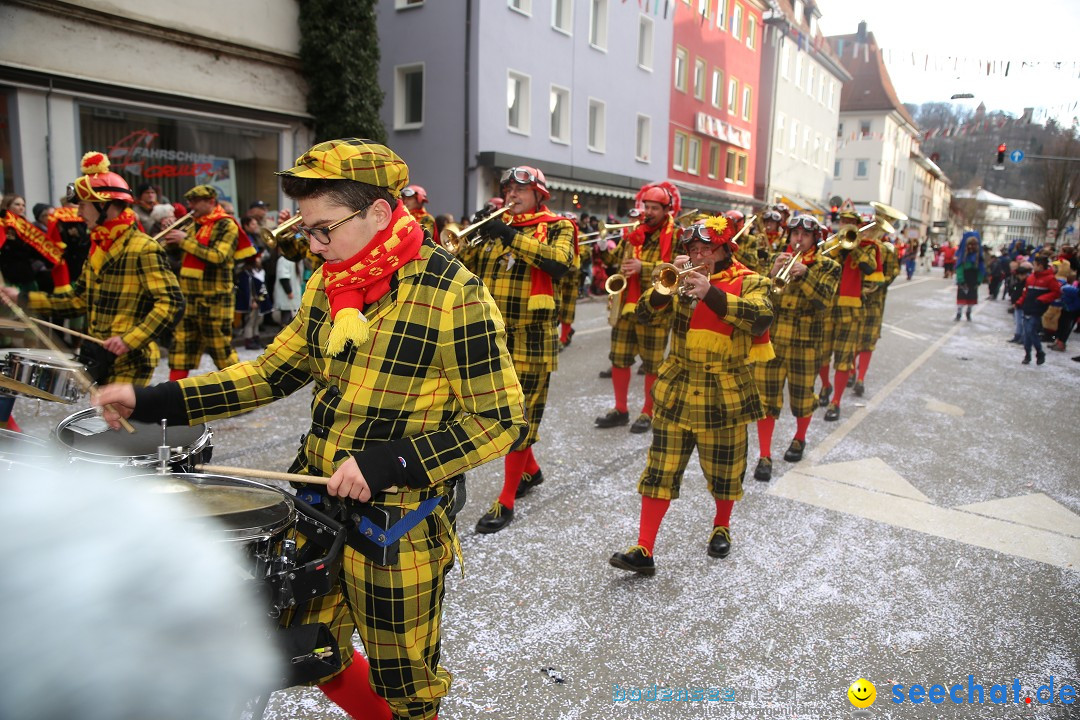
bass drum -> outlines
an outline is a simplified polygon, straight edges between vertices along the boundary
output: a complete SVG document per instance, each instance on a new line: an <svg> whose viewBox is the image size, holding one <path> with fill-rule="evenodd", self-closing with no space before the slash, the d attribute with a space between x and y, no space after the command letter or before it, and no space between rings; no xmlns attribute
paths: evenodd
<svg viewBox="0 0 1080 720"><path fill-rule="evenodd" d="M158 463L158 448L162 443L162 431L160 425L137 422L131 422L137 432L113 431L99 415L96 409L88 409L76 413L62 420L53 432L53 439L72 462L85 462L123 467L155 467ZM212 429L203 423L195 426L168 426L164 440L170 448L169 468L179 472L192 471L197 464L209 462L212 452Z"/></svg>

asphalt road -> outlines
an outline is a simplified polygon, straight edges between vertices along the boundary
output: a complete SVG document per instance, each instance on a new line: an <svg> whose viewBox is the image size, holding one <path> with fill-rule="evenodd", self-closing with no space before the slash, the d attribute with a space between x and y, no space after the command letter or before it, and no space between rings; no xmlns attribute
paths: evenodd
<svg viewBox="0 0 1080 720"><path fill-rule="evenodd" d="M705 552L714 509L695 459L690 462L682 498L673 504L658 535L655 578L632 576L608 566L607 557L636 542L639 504L634 485L644 465L649 436L593 428L593 419L611 404L611 383L596 376L607 365L608 333L603 302L581 302L573 344L560 356L536 453L548 482L519 503L513 525L496 535L478 536L471 529L501 488L502 462L488 464L468 476L469 501L459 518L466 577L453 570L445 602L443 660L455 682L442 707L441 718L842 718L853 714L846 688L861 676L877 686L869 718L1080 718L1075 706L1060 703L1061 684L1079 686L1080 455L1077 436L1080 340L1069 353L1049 353L1045 366L1020 366L1022 350L1007 343L1013 324L1002 302L980 301L972 321L953 322L955 287L936 270L894 283L887 302L884 333L870 367L865 398L846 392L840 423L824 423L821 410L808 430L808 456L795 466L780 459L795 427L789 414L778 420L774 440L774 481L759 483L749 477L758 456L753 428L746 493L733 512L733 551L726 560L710 559ZM307 417L308 395L302 391L276 404L214 426L215 463L286 470ZM317 690L293 689L274 694L266 718L344 718ZM72 408L20 400L15 412L26 431L45 436ZM892 702L913 685L954 687L964 703ZM629 700L654 688L702 688L704 700ZM968 676L986 689L983 704L968 704ZM1054 678L1055 704L1039 704L1034 692ZM992 685L1008 685L1008 704L991 703ZM642 403L642 378L633 376L631 410ZM1019 703L1014 702L1013 679L1020 682Z"/></svg>

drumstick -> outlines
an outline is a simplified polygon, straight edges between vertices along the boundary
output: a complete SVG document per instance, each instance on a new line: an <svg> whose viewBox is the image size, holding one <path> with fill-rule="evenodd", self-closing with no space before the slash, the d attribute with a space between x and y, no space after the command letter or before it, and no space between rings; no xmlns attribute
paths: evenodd
<svg viewBox="0 0 1080 720"><path fill-rule="evenodd" d="M62 356L67 354L57 346L48 335L38 327L16 302L10 299L6 293L0 290L0 300L22 321L27 324L28 328L52 351ZM75 370L76 376L92 399L98 392L96 384L83 367L79 366ZM135 433L135 428L110 404L105 404L105 408L117 414L122 427L130 433Z"/></svg>
<svg viewBox="0 0 1080 720"><path fill-rule="evenodd" d="M58 331L70 335L104 346L105 342L102 340L86 334L36 318L31 317L30 320L35 323Z"/></svg>
<svg viewBox="0 0 1080 720"><path fill-rule="evenodd" d="M241 467L225 466L206 464L197 464L194 469L200 472L214 473L224 475L234 475L291 482L324 485L328 484L329 478L283 472L262 470ZM397 486L392 486L384 491L388 493L400 492Z"/></svg>

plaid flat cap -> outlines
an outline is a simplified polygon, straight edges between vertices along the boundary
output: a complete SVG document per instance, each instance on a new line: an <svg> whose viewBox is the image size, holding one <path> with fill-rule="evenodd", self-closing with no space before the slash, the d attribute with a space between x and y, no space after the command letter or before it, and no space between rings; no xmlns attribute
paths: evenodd
<svg viewBox="0 0 1080 720"><path fill-rule="evenodd" d="M319 143L297 158L295 167L281 171L275 174L316 179L345 179L385 188L395 197L399 197L402 189L409 184L408 166L398 155L384 145L357 138L346 138Z"/></svg>
<svg viewBox="0 0 1080 720"><path fill-rule="evenodd" d="M214 187L209 185L204 184L196 186L185 192L184 197L189 201L197 199L207 198L214 199L218 198L218 193Z"/></svg>

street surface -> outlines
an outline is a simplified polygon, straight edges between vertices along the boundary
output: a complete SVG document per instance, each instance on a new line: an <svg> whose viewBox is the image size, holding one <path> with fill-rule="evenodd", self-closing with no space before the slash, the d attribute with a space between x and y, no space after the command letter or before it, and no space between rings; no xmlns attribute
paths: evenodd
<svg viewBox="0 0 1080 720"><path fill-rule="evenodd" d="M634 576L608 566L609 555L636 543L640 500L634 485L644 465L650 436L592 427L612 401L611 381L598 379L609 349L605 305L600 299L580 302L573 344L560 356L536 453L547 482L518 503L513 524L497 535L475 535L472 528L502 487L502 462L491 463L469 474L467 503L458 520L465 557L465 577L452 570L445 602L443 660L455 682L441 709L443 720L514 718L851 718L847 687L861 676L877 686L868 718L1080 718L1076 705L1024 703L1042 684L1080 686L1080 454L1077 433L1080 339L1065 354L1048 352L1045 366L1022 366L1004 302L981 299L972 321L953 322L955 286L936 270L894 283L889 292L883 335L870 367L864 399L846 391L839 423L824 423L821 409L810 426L807 457L795 466L780 459L795 429L786 408L774 434L774 480L763 484L750 476L757 459L756 432L752 427L745 499L734 506L732 554L722 561L705 555L714 509L694 457L686 474L683 497L672 504L656 542L656 577ZM304 390L273 406L214 425L214 463L285 471L308 419L309 395ZM892 685L962 685L965 704L969 674L987 690L983 705L892 703ZM274 694L266 718L345 718L315 689L293 689ZM44 435L76 408L19 400L15 415L29 433ZM731 701L615 701L653 688L698 688ZM992 705L988 694L995 683L1010 686L1007 705ZM633 376L631 418L642 402L642 377ZM1013 703L1013 679L1021 682L1020 704Z"/></svg>

